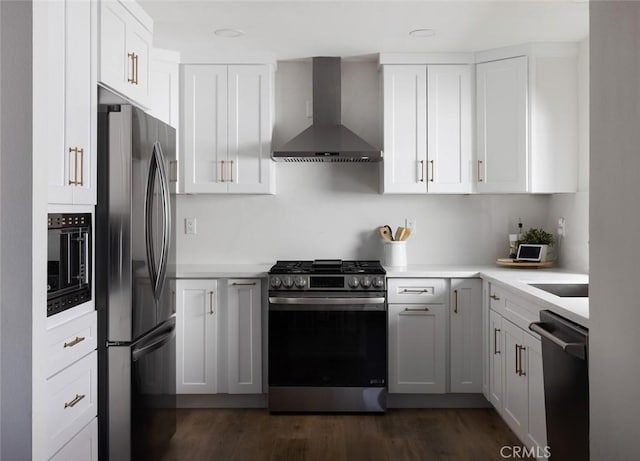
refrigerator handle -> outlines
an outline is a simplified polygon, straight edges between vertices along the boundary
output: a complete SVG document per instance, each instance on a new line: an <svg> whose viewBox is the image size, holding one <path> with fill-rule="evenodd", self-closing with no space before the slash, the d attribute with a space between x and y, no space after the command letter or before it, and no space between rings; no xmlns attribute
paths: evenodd
<svg viewBox="0 0 640 461"><path fill-rule="evenodd" d="M155 146L154 146L150 160L145 193L144 219L145 225L145 236L147 263L154 298L158 299L157 289L158 269L155 256L153 244L153 232L154 228L153 217L153 200L155 181L156 175L158 171L157 155L155 153Z"/></svg>
<svg viewBox="0 0 640 461"><path fill-rule="evenodd" d="M171 213L170 190L169 177L166 170L164 156L159 142L156 142L154 146L155 155L158 157L158 170L160 178L163 206L163 221L162 246L156 284L157 296L157 300L160 297L165 280L167 266L171 240L171 230L172 226L171 219Z"/></svg>

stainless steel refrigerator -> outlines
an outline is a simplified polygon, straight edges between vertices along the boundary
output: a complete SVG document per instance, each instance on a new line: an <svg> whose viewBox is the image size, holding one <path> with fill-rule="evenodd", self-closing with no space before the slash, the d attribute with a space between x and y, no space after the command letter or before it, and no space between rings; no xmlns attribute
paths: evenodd
<svg viewBox="0 0 640 461"><path fill-rule="evenodd" d="M175 398L175 307L167 278L168 265L175 263L175 196L169 174L176 155L175 129L128 104L99 105L98 124L98 203L96 210L96 304L99 316L99 435L100 459L118 461L160 459L176 429Z"/></svg>

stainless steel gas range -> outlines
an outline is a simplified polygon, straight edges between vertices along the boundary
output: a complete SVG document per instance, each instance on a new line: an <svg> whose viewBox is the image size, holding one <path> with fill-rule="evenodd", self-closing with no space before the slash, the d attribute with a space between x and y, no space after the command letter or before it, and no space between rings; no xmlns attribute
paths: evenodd
<svg viewBox="0 0 640 461"><path fill-rule="evenodd" d="M387 312L385 271L379 261L316 260L312 261L278 261L269 272L268 364L269 376L269 408L271 412L382 412L386 411L387 367Z"/></svg>

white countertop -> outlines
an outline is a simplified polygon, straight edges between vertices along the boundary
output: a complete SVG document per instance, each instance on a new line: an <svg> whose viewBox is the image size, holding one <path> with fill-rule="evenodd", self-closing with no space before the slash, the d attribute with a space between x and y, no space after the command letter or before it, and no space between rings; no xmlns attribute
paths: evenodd
<svg viewBox="0 0 640 461"><path fill-rule="evenodd" d="M588 298L563 298L530 286L528 283L589 283L588 275L551 268L547 269L515 269L492 266L470 265L409 265L403 268L393 267L386 267L387 277L444 278L463 278L480 277L491 282L503 283L519 295L570 320L588 328L589 320L589 303ZM180 264L169 268L168 276L172 278L264 278L268 276L268 272L272 264Z"/></svg>
<svg viewBox="0 0 640 461"><path fill-rule="evenodd" d="M535 303L544 309L548 309L570 320L588 328L589 324L589 298L572 298L560 297L528 285L528 283L589 283L589 278L587 274L571 272L560 269L530 269L508 268L492 266L448 266L426 265L410 265L404 268L386 267L388 277L408 277L425 278L432 277L457 278L480 277L490 282L496 282L506 285L517 294Z"/></svg>

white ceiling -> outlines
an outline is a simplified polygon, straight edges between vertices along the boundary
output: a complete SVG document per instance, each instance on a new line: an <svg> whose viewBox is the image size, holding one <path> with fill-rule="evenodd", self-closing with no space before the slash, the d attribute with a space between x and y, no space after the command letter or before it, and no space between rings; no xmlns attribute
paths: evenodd
<svg viewBox="0 0 640 461"><path fill-rule="evenodd" d="M270 60L291 60L323 55L355 59L370 58L377 53L470 52L529 42L552 41L579 41L588 36L588 3L584 1L397 1L310 1L306 0L288 1L204 1L139 0L141 4L155 21L154 46L181 51L184 63L210 57L225 60L261 59ZM241 29L246 34L238 38L217 37L213 32L221 28ZM436 36L425 38L409 37L409 31L418 28L435 29Z"/></svg>

